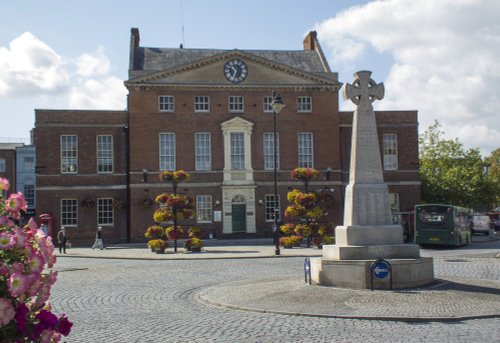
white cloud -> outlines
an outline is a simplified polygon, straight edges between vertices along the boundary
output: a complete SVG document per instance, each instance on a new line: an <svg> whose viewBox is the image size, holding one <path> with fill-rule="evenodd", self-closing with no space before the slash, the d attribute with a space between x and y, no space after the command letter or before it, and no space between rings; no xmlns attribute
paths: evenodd
<svg viewBox="0 0 500 343"><path fill-rule="evenodd" d="M72 88L69 94L69 108L82 109L117 109L121 110L125 109L125 101L127 92L122 80L121 80L116 77L113 76L102 79L88 79Z"/></svg>
<svg viewBox="0 0 500 343"><path fill-rule="evenodd" d="M96 52L92 53L86 53L80 56L77 61L77 73L85 77L103 75L108 73L110 69L110 62L107 56L105 55L103 47L99 47Z"/></svg>
<svg viewBox="0 0 500 343"><path fill-rule="evenodd" d="M497 61L500 56L500 23L498 19L500 5L499 1L477 0L421 0L417 1L403 0L374 1L365 5L351 8L317 25L319 37L331 54L331 64L339 68L351 65L358 65L368 51L372 50L392 56L394 62L385 81L386 98L376 106L382 109L419 109L420 130L424 130L436 119L441 123L446 134L451 138L456 137L468 147L479 147L483 153L487 154L500 146L500 123L497 111L500 107L498 92L500 88L500 65ZM358 71L367 68L360 65ZM347 83L353 80L340 80Z"/></svg>
<svg viewBox="0 0 500 343"><path fill-rule="evenodd" d="M5 95L29 95L44 92L57 92L64 88L68 83L68 76L66 72L63 68L62 58L49 47L28 31L12 41L8 48L0 47L0 96Z"/></svg>
<svg viewBox="0 0 500 343"><path fill-rule="evenodd" d="M98 47L96 51L83 53L76 60L69 57L62 57L46 44L27 31L10 42L9 48L0 47L0 97L11 103L15 100L10 95L16 95L22 103L33 102L33 108L43 108L110 109L123 110L126 106L126 90L121 79L110 74L111 64L103 47ZM31 128L31 124L27 129Z"/></svg>

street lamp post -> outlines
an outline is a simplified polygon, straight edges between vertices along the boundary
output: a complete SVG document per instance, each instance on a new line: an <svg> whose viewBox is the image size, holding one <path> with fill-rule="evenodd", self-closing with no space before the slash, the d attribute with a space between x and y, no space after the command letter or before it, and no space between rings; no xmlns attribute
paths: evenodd
<svg viewBox="0 0 500 343"><path fill-rule="evenodd" d="M280 233L278 224L279 206L278 198L277 177L277 165L278 161L277 154L277 139L276 120L276 116L282 109L285 106L282 101L281 96L273 92L272 102L271 105L273 112L273 148L274 158L273 171L274 193L274 222L275 244L275 255L280 255L280 250L279 243Z"/></svg>

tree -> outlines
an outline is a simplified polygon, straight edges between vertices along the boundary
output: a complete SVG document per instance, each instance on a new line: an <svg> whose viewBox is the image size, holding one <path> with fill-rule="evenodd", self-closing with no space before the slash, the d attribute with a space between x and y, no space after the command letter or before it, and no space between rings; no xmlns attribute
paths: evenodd
<svg viewBox="0 0 500 343"><path fill-rule="evenodd" d="M466 150L458 140L445 140L439 124L436 120L419 138L420 158L420 171L422 186L422 200L426 203L443 203L473 208L477 210L487 210L494 200L495 195L492 191L492 183L485 171L487 163L481 156L477 148Z"/></svg>
<svg viewBox="0 0 500 343"><path fill-rule="evenodd" d="M494 203L495 201L494 207L500 206L500 147L499 149L494 150L491 154L486 160L488 164L488 176L492 184L492 191L494 194Z"/></svg>

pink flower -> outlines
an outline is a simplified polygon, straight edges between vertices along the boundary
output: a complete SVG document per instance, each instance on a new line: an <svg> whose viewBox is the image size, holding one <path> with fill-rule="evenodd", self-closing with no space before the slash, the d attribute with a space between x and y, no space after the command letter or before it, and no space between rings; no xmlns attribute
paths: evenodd
<svg viewBox="0 0 500 343"><path fill-rule="evenodd" d="M17 297L26 292L29 287L31 286L30 281L28 277L20 273L16 272L14 272L10 277L8 281L8 286L9 292L12 297Z"/></svg>
<svg viewBox="0 0 500 343"><path fill-rule="evenodd" d="M61 338L61 334L58 332L51 330L43 330L40 336L40 342L43 343L55 343L59 342Z"/></svg>
<svg viewBox="0 0 500 343"><path fill-rule="evenodd" d="M0 298L0 327L7 325L14 317L15 316L15 312L10 300L6 298Z"/></svg>
<svg viewBox="0 0 500 343"><path fill-rule="evenodd" d="M37 273L37 274L42 272L44 264L45 264L41 255L37 252L32 252L29 257L28 262L28 268L31 273Z"/></svg>
<svg viewBox="0 0 500 343"><path fill-rule="evenodd" d="M38 226L33 218L31 217L28 222L25 226L25 228L29 228L33 230L37 229L38 227Z"/></svg>
<svg viewBox="0 0 500 343"><path fill-rule="evenodd" d="M24 197L22 193L18 192L10 195L5 204L5 209L9 212L10 212L13 218L15 219L19 219L19 213L21 210L26 211L27 209L27 204Z"/></svg>
<svg viewBox="0 0 500 343"><path fill-rule="evenodd" d="M5 216L0 216L0 225L4 225L10 227L14 227L15 225L13 221L8 217L10 216L3 215Z"/></svg>
<svg viewBox="0 0 500 343"><path fill-rule="evenodd" d="M16 237L16 247L19 248L23 248L25 245L27 241L27 237L24 231L18 227L13 228L13 232Z"/></svg>
<svg viewBox="0 0 500 343"><path fill-rule="evenodd" d="M0 191L3 190L7 191L10 187L10 183L8 179L2 178L0 178Z"/></svg>
<svg viewBox="0 0 500 343"><path fill-rule="evenodd" d="M3 232L5 233L0 233L0 249L12 249L16 244L16 236L8 233Z"/></svg>

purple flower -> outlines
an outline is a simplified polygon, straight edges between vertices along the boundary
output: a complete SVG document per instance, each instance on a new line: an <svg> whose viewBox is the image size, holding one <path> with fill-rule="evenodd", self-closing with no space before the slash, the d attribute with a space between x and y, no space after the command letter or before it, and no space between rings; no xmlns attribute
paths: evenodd
<svg viewBox="0 0 500 343"><path fill-rule="evenodd" d="M58 319L57 318L54 314L49 311L45 310L41 310L36 316L36 317L44 327L44 328L49 329L54 329L58 323Z"/></svg>
<svg viewBox="0 0 500 343"><path fill-rule="evenodd" d="M29 309L28 308L24 303L20 303L18 307L14 319L15 317L16 324L19 331L24 333L27 323L27 314L29 313Z"/></svg>
<svg viewBox="0 0 500 343"><path fill-rule="evenodd" d="M62 335L67 336L70 332L73 325L64 314L63 314L59 320L58 329L58 330Z"/></svg>

